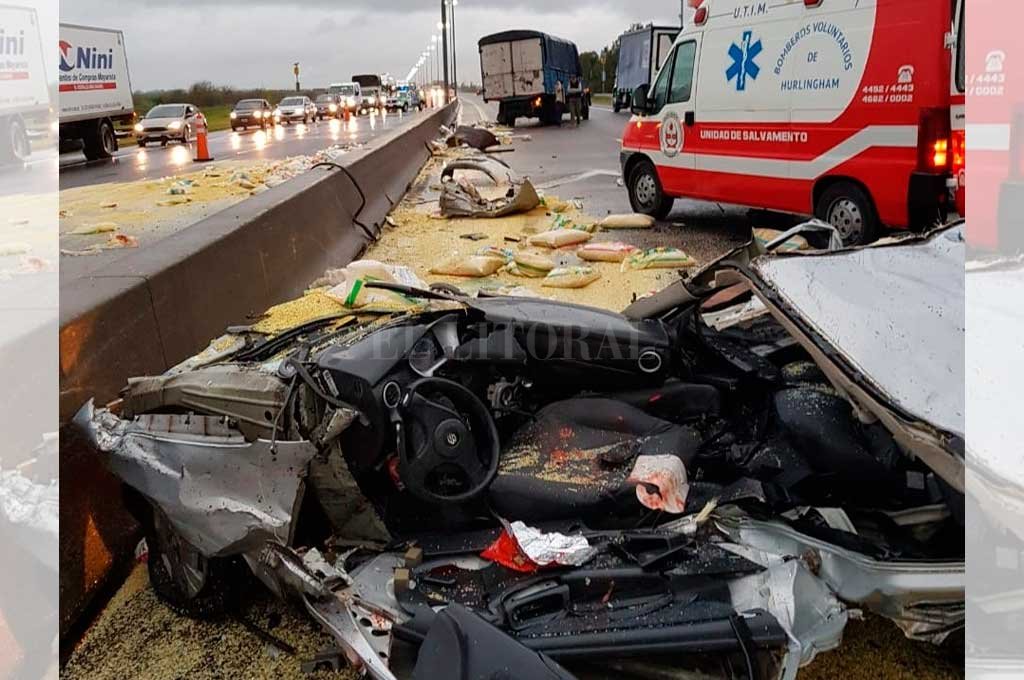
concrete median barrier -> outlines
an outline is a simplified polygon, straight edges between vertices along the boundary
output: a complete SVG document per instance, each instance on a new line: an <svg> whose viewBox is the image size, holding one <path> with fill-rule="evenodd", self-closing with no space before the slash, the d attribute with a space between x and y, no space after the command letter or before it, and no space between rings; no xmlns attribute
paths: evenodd
<svg viewBox="0 0 1024 680"><path fill-rule="evenodd" d="M65 424L89 397L102 404L114 398L132 375L159 374L202 348L229 325L244 323L267 307L300 294L326 268L343 266L359 255L429 157L427 142L436 137L439 126L453 121L455 104L374 141L373 146L345 156L339 165L324 165L208 218L144 250L128 254L97 274L60 282L60 419ZM60 477L61 567L61 634L67 635L119 564L129 557L138 531L118 500L117 486L67 427L61 433Z"/></svg>

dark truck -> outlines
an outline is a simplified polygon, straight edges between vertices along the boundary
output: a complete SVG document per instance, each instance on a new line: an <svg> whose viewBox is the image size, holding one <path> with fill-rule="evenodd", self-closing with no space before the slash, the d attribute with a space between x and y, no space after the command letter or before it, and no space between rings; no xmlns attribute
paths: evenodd
<svg viewBox="0 0 1024 680"><path fill-rule="evenodd" d="M517 118L538 118L545 123L558 123L565 112L557 107L555 98L556 82L561 81L567 96L570 77L579 77L584 88L582 115L584 119L589 118L590 96L583 80L577 46L572 42L532 30L512 30L485 36L479 42L484 102L499 101L498 124L513 127Z"/></svg>
<svg viewBox="0 0 1024 680"><path fill-rule="evenodd" d="M649 25L642 28L624 33L619 38L619 56L613 91L613 108L616 113L625 108L629 108L633 91L640 85L653 83L655 75L669 54L680 29L676 27L657 27Z"/></svg>

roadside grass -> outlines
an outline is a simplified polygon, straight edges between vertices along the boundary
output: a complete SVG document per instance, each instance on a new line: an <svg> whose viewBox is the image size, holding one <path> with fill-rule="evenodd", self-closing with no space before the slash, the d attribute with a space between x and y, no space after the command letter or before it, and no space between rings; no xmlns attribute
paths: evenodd
<svg viewBox="0 0 1024 680"><path fill-rule="evenodd" d="M601 94L595 93L591 95L591 97L593 103L598 105L611 107L612 103L612 95L609 93Z"/></svg>
<svg viewBox="0 0 1024 680"><path fill-rule="evenodd" d="M233 107L230 105L221 105L202 108L202 111L207 119L208 128L211 132L230 128L230 119L229 114Z"/></svg>

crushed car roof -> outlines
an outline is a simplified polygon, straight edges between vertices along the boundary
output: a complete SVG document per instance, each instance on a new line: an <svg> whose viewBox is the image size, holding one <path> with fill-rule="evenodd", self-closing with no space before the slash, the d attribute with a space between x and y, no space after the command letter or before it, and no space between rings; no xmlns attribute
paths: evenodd
<svg viewBox="0 0 1024 680"><path fill-rule="evenodd" d="M781 254L753 259L751 268L811 330L868 383L904 413L962 439L964 435L964 268L965 248L962 225L935 232L928 238L913 242L837 251L817 255Z"/></svg>

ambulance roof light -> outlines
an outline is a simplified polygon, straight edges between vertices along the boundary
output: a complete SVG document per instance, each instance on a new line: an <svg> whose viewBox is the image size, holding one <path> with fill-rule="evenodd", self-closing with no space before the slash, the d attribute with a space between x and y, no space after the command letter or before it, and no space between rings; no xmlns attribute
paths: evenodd
<svg viewBox="0 0 1024 680"><path fill-rule="evenodd" d="M814 8L818 7L822 4L823 0L804 0L805 7L810 8Z"/></svg>
<svg viewBox="0 0 1024 680"><path fill-rule="evenodd" d="M694 24L698 26L702 26L706 23L708 16L707 6L700 6L697 10L694 16Z"/></svg>

